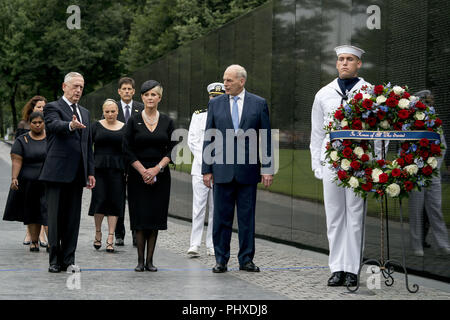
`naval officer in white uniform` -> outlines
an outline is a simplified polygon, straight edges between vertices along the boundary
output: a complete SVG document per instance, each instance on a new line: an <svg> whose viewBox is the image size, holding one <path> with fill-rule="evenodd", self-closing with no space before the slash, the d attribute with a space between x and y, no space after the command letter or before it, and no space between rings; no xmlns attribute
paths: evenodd
<svg viewBox="0 0 450 320"><path fill-rule="evenodd" d="M207 109L194 111L190 124L188 138L188 145L194 156L191 172L192 178L193 197L192 220L192 228L190 242L190 246L187 253L191 256L199 256L199 251L201 244L207 203L208 205L208 226L205 240L207 249L206 254L214 256L214 247L212 238L214 205L213 202L213 189L205 186L203 182L203 177L201 173L202 159L202 152L207 115ZM215 82L208 85L207 88L210 100L215 97L225 93L224 83Z"/></svg>
<svg viewBox="0 0 450 320"><path fill-rule="evenodd" d="M357 275L360 265L360 255L362 224L362 218L364 210L364 200L356 195L352 190L338 186L334 181L335 173L325 161L326 144L330 140L324 128L332 119L332 114L350 94L360 89L364 85L371 85L362 78L358 77L358 72L362 65L361 57L365 50L349 45L344 45L335 48L337 56L336 67L340 76L319 90L315 97L312 109L311 122L312 127L310 146L312 165L312 169L316 178L323 180L324 202L326 215L327 233L329 244L329 265L332 275L328 281L328 286L337 286L346 285L355 286L357 282Z"/></svg>

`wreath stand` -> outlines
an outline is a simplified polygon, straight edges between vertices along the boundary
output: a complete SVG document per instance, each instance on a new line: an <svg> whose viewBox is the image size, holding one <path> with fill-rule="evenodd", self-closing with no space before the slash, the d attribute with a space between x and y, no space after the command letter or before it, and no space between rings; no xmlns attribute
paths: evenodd
<svg viewBox="0 0 450 320"><path fill-rule="evenodd" d="M355 288L350 287L350 285L347 285L347 289L351 292L356 292L360 286L360 276L362 268L366 264L371 264L372 268L371 270L372 274L380 272L386 280L384 281L387 286L392 286L394 282L392 275L394 272L394 266L403 268L405 276L406 289L411 293L415 293L419 290L419 286L417 284L413 284L413 289L410 289L408 279L408 275L405 262L405 249L403 225L403 211L401 198L399 201L400 220L401 228L402 261L402 263L390 259L389 250L388 210L386 194L381 197L380 229L381 233L380 242L380 259L363 259L363 255L365 240L365 220L367 212L367 196L364 200L364 210L362 220L361 245L360 258L360 267L357 276L357 284ZM384 244L384 239L385 231L383 217L386 216L386 230L387 252L387 259L385 259L384 252L385 247ZM382 158L386 159L385 140L382 140ZM373 266L374 265L380 267L378 272Z"/></svg>

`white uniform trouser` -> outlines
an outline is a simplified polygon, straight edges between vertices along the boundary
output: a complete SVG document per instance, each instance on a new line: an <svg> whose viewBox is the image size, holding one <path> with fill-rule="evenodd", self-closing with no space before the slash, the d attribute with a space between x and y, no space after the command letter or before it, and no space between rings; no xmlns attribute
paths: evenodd
<svg viewBox="0 0 450 320"><path fill-rule="evenodd" d="M437 245L441 248L450 248L447 229L443 217L441 207L442 196L441 183L441 178L440 175L432 178L432 182L428 188L422 188L421 192L416 191L411 193L409 200L410 237L412 250L423 250L424 231L423 228L424 210L425 208L427 214L432 233L435 239Z"/></svg>
<svg viewBox="0 0 450 320"><path fill-rule="evenodd" d="M190 246L200 246L201 244L204 225L207 203L209 206L208 225L205 242L207 248L213 248L212 234L213 224L213 214L214 210L213 197L213 189L205 186L203 182L203 176L199 175L193 175L192 178L193 198L192 219L192 229L191 233Z"/></svg>
<svg viewBox="0 0 450 320"><path fill-rule="evenodd" d="M359 270L360 264L361 236L362 228L362 219L364 211L364 199L357 196L351 189L340 187L332 179L337 175L327 166L323 166L323 179L324 199L327 227L327 233L329 244L329 265L331 272L343 271L357 274Z"/></svg>

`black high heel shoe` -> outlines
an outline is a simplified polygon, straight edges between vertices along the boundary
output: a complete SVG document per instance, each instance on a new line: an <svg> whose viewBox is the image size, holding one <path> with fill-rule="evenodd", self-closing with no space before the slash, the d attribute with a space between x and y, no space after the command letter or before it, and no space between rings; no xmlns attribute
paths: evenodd
<svg viewBox="0 0 450 320"><path fill-rule="evenodd" d="M99 241L96 236L93 244L93 245L96 250L99 250L101 247L101 237ZM99 233L101 234L101 229L100 231L96 230L96 234Z"/></svg>
<svg viewBox="0 0 450 320"><path fill-rule="evenodd" d="M111 243L107 241L106 242L106 251L109 253L113 253L114 251L113 243L111 241ZM114 236L114 234L113 233L109 233L108 236L110 235Z"/></svg>
<svg viewBox="0 0 450 320"><path fill-rule="evenodd" d="M39 242L37 241L32 241L30 245L30 251L33 252L39 252Z"/></svg>

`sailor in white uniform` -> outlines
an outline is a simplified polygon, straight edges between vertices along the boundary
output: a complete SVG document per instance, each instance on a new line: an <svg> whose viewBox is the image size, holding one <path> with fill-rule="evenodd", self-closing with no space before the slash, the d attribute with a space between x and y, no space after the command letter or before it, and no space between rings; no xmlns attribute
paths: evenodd
<svg viewBox="0 0 450 320"><path fill-rule="evenodd" d="M337 286L346 285L355 286L357 282L357 275L360 265L360 257L362 222L364 210L364 200L356 195L351 189L340 187L333 181L336 174L325 161L326 144L330 140L324 128L332 119L332 114L350 94L361 89L362 85L371 85L357 75L362 65L361 57L365 50L349 45L344 45L335 48L337 57L336 67L340 76L319 90L315 97L312 109L311 122L312 126L311 133L310 148L312 164L312 169L316 178L323 180L324 202L326 215L327 233L329 244L329 265L332 275L328 281L328 286Z"/></svg>
<svg viewBox="0 0 450 320"><path fill-rule="evenodd" d="M192 178L193 197L192 220L192 228L190 242L190 246L187 253L191 256L199 256L199 251L201 244L207 203L208 205L208 226L205 240L207 249L206 254L214 256L214 247L212 238L214 205L213 204L213 189L205 186L203 182L203 177L201 173L202 157L202 152L204 137L207 115L207 109L194 111L190 124L188 138L188 145L194 156L191 172ZM207 90L209 94L209 99L225 93L225 89L223 83L216 82L208 85Z"/></svg>

